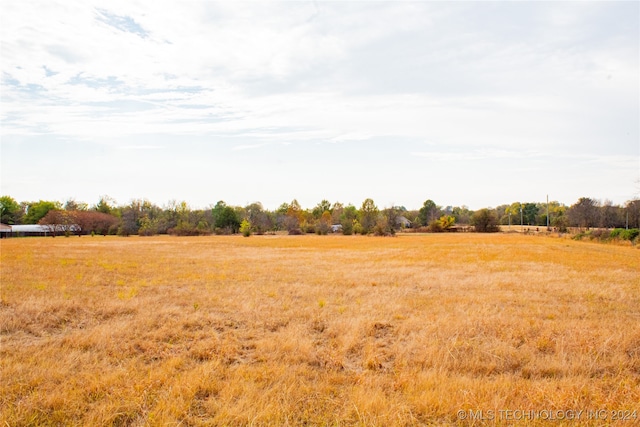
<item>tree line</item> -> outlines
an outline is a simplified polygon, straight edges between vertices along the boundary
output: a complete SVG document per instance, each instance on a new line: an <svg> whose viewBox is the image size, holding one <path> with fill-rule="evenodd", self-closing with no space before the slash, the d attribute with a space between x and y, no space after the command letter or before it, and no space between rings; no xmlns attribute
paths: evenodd
<svg viewBox="0 0 640 427"><path fill-rule="evenodd" d="M600 228L640 228L640 200L631 200L623 205L583 197L569 207L556 201L546 203L515 203L472 211L466 207L440 206L428 198L418 210L409 210L402 206L394 206L380 209L371 198L365 199L359 207L323 200L312 208L304 209L295 199L272 210L265 209L259 201L245 206L229 206L223 200L205 209L193 209L185 202L172 201L161 208L147 200L137 199L121 206L105 195L94 205L69 200L64 204L58 201L18 202L10 196L1 196L0 200L1 222L10 225L27 224L56 225L52 230L67 234L139 235L146 236L161 234L187 235L230 234L241 232L245 235L285 231L291 234L340 232L345 235L360 234L392 235L403 229L431 232L452 231L461 226L472 226L475 231L484 232L498 231L500 225L547 227L563 232L572 227L581 229Z"/></svg>

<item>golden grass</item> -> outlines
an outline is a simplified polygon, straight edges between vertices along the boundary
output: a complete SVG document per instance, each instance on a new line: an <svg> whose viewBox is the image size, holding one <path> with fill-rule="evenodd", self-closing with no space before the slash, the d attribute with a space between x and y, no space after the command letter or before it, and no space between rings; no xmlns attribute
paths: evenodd
<svg viewBox="0 0 640 427"><path fill-rule="evenodd" d="M508 419L477 420L458 416L458 410L640 410L640 252L636 248L512 234L445 234L388 238L352 236L156 237L106 237L9 239L1 242L1 348L0 425L23 425L513 425ZM548 420L529 420L526 425L548 425ZM639 420L620 422L621 426L639 424ZM582 417L582 424L597 424ZM615 423L610 417L599 424Z"/></svg>

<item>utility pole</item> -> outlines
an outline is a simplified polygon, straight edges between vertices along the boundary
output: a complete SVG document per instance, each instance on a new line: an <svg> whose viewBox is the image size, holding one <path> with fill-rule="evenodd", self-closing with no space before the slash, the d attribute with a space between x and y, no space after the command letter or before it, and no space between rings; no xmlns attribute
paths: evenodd
<svg viewBox="0 0 640 427"><path fill-rule="evenodd" d="M520 203L520 207L521 223L521 232L523 232L523 212L522 203Z"/></svg>

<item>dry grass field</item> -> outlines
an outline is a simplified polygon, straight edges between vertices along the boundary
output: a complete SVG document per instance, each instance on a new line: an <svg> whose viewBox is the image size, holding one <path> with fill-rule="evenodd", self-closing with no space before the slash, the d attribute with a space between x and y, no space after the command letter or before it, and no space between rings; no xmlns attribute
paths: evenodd
<svg viewBox="0 0 640 427"><path fill-rule="evenodd" d="M0 425L34 425L368 425L387 426L424 425L640 425L640 250L634 247L572 241L568 239L514 234L460 234L404 235L394 238L352 236L152 237L74 237L5 239L1 244L1 346ZM586 411L567 420L572 411Z"/></svg>

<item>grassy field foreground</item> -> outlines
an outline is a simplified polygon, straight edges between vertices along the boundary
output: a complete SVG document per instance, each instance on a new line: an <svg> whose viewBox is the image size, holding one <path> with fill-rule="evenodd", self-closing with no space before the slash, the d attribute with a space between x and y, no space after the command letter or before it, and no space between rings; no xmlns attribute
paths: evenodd
<svg viewBox="0 0 640 427"><path fill-rule="evenodd" d="M504 234L482 235L464 233L385 238L353 236L152 237L12 238L1 242L1 347L0 424L5 425L407 425L540 425L595 424L639 425L640 418L616 422L615 411L640 411L640 252L637 248L580 242L565 239ZM544 419L545 410L585 411L573 421ZM503 410L529 410L534 419L510 419ZM599 411L600 420L587 419L586 411Z"/></svg>

